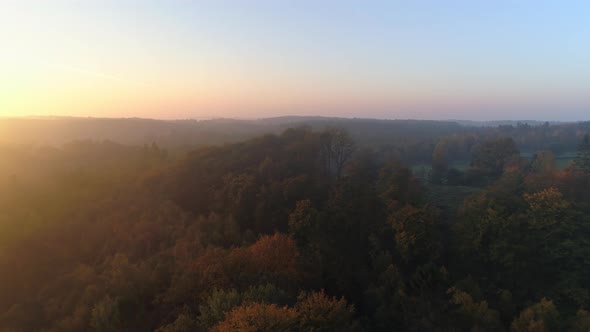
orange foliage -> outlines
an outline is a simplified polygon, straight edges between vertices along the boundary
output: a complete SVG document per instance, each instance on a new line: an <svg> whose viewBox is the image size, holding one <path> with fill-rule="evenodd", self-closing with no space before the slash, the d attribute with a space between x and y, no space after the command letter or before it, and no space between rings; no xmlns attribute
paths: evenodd
<svg viewBox="0 0 590 332"><path fill-rule="evenodd" d="M295 242L292 239L285 235L277 233L271 236L263 236L255 243L248 247L235 249L230 252L228 257L229 263L232 267L232 271L233 275L239 277L235 281L237 286L257 283L261 284L266 283L271 283L285 289L290 289L297 282L298 276L297 262L299 255Z"/></svg>
<svg viewBox="0 0 590 332"><path fill-rule="evenodd" d="M323 290L320 292L314 292L302 298L296 307L300 321L300 325L304 327L304 330L322 331L327 331L331 330L338 331L352 331L356 329L353 323L354 307L349 305L344 298L328 297Z"/></svg>
<svg viewBox="0 0 590 332"><path fill-rule="evenodd" d="M261 273L270 273L275 274L279 277L288 277L297 274L297 259L299 255L295 242L289 236L277 233L271 236L263 236L258 241L248 248L252 264Z"/></svg>
<svg viewBox="0 0 590 332"><path fill-rule="evenodd" d="M284 307L280 307L274 304L252 303L236 307L228 313L223 321L213 327L211 331L216 332L227 332L231 331L240 332L269 331L289 331L294 329L297 323L297 313L295 309Z"/></svg>
<svg viewBox="0 0 590 332"><path fill-rule="evenodd" d="M288 290L298 281L298 261L299 253L295 243L292 239L285 235L279 233L269 236L263 236L255 243L248 247L241 247L229 250L218 249L209 249L195 261L193 266L196 271L199 282L203 288L218 287L222 288L229 287L240 287L258 283L258 284L271 283Z"/></svg>
<svg viewBox="0 0 590 332"><path fill-rule="evenodd" d="M280 307L275 304L249 303L236 307L226 314L224 320L213 327L212 331L330 331L357 331L357 323L353 320L354 310L343 298L329 297L322 291L301 295L297 304L294 308Z"/></svg>
<svg viewBox="0 0 590 332"><path fill-rule="evenodd" d="M554 188L549 188L533 194L525 194L524 198L530 206L534 212L555 212L569 207L569 203L563 199L563 195L558 189Z"/></svg>

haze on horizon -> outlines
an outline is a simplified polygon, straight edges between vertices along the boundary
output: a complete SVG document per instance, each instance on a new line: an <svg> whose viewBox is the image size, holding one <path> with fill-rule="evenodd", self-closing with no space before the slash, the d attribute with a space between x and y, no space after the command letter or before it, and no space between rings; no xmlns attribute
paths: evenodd
<svg viewBox="0 0 590 332"><path fill-rule="evenodd" d="M583 1L444 1L262 1L52 1L4 0L0 4L0 116L59 115L72 116L178 118L223 117L250 118L289 115L314 115L352 117L491 120L495 119L590 120L590 42L590 3Z"/></svg>

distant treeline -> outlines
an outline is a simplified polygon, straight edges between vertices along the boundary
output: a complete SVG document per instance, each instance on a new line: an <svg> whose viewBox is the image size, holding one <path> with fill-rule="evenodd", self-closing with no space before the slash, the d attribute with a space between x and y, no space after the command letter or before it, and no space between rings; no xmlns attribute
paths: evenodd
<svg viewBox="0 0 590 332"><path fill-rule="evenodd" d="M141 146L154 143L171 151L180 151L185 152L195 147L217 145L236 142L270 133L277 134L289 128L302 127L321 130L331 127L338 127L347 130L359 146L377 148L383 153L392 154L408 163L430 163L435 146L443 138L448 142L453 159L469 160L472 146L484 140L500 137L511 137L516 143L518 148L524 152L534 152L548 150L557 155L574 151L583 134L590 129L590 122L568 123L548 123L527 121L519 122L501 121L487 122L355 119L315 117L283 117L254 120L215 119L211 120L180 120L170 121L132 118L124 119L47 117L45 118L0 118L0 144L26 144L40 146L50 145L57 147L69 142L79 140L102 141L107 140L122 144Z"/></svg>

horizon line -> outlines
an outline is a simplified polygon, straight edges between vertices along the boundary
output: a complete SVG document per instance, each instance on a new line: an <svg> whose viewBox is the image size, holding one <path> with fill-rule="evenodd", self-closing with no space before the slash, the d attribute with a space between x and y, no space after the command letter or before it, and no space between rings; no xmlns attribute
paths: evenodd
<svg viewBox="0 0 590 332"><path fill-rule="evenodd" d="M282 115L263 117L229 117L211 116L189 117L167 118L162 118L135 116L93 116L59 115L0 115L0 120L12 119L25 120L62 119L83 119L106 120L147 120L168 122L181 121L206 121L223 120L246 121L257 121L286 118L315 119L350 120L368 120L391 121L424 121L447 122L467 122L482 123L505 122L512 122L516 123L520 122L559 123L571 123L590 122L590 119L564 120L530 119L491 119L481 120L462 118L435 119L429 118L388 118L382 117L336 116L314 115L300 115L293 114L289 115Z"/></svg>

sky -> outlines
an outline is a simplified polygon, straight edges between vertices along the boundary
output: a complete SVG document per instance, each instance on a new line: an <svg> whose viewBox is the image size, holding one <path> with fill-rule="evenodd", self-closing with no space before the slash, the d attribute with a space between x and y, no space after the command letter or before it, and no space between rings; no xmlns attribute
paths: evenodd
<svg viewBox="0 0 590 332"><path fill-rule="evenodd" d="M103 117L198 118L220 117L253 118L288 115L309 115L388 118L496 120L502 119L571 120L590 120L590 1L502 0L408 0L404 1L340 0L201 0L142 0L77 0L0 0L0 116L40 116L51 115Z"/></svg>

